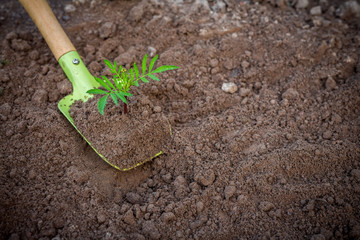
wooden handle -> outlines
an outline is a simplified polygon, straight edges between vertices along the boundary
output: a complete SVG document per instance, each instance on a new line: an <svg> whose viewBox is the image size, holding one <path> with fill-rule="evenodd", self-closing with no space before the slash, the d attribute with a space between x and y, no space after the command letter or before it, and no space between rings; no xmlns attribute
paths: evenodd
<svg viewBox="0 0 360 240"><path fill-rule="evenodd" d="M57 20L55 16L49 6L46 0L19 0L32 19L46 41L49 47L57 60L63 55L68 52L76 50Z"/></svg>

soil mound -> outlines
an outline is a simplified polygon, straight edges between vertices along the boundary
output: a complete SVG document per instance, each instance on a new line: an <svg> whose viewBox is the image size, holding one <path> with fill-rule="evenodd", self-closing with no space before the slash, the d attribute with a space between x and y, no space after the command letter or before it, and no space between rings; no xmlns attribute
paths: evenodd
<svg viewBox="0 0 360 240"><path fill-rule="evenodd" d="M164 150L165 144L168 143L171 136L171 128L168 120L161 112L161 108L157 107L150 109L146 102L143 105L139 102L135 100L137 104L130 104L130 110L127 114L123 114L120 110L121 108L112 104L108 104L103 117L97 109L97 103L101 96L97 96L84 103L80 101L76 102L71 107L70 113L78 129L98 152L104 156L107 160L111 164L122 170L128 170L148 161L161 154Z"/></svg>

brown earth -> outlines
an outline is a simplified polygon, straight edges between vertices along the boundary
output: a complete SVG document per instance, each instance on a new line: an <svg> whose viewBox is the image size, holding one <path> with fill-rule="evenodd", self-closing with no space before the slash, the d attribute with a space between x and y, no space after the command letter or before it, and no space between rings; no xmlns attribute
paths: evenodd
<svg viewBox="0 0 360 240"><path fill-rule="evenodd" d="M139 63L144 53L159 54L159 64L171 64L181 66L176 72L162 75L162 81L144 85L139 94L149 102L149 109L158 105L171 124L174 135L165 154L131 171L121 172L111 167L90 148L57 108L57 101L72 91L71 86L30 19L17 1L2 1L0 8L0 61L0 134L0 179L0 238L5 239L280 239L360 239L360 97L359 58L360 48L359 19L355 1L312 1L303 10L298 4L307 1L261 1L257 3L236 0L212 1L109 1L93 0L89 1L74 1L73 7L66 6L70 1L53 1L51 5L91 72L97 76L107 73L102 59L116 60L122 64ZM222 90L223 82L236 84L230 93Z"/></svg>
<svg viewBox="0 0 360 240"><path fill-rule="evenodd" d="M151 104L146 97L136 97L144 95L137 90L137 96L128 98L128 112L124 115L121 107L115 105L107 102L103 117L98 110L97 103L103 95L98 95L85 102L79 101L75 102L71 108L70 113L74 121L75 125L84 136L91 144L111 165L120 170L124 171L129 170L151 160L158 155L162 154L171 137L171 127L168 119L161 112L161 107L157 106L153 108L150 107Z"/></svg>

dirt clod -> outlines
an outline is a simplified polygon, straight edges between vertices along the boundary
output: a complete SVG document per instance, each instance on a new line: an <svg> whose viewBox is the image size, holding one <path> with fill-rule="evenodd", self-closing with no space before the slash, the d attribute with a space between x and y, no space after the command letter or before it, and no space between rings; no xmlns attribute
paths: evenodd
<svg viewBox="0 0 360 240"><path fill-rule="evenodd" d="M213 170L203 170L203 171L195 175L195 180L200 184L204 186L208 186L212 184L214 182L215 178L215 174Z"/></svg>
<svg viewBox="0 0 360 240"><path fill-rule="evenodd" d="M32 97L32 101L36 103L45 103L48 99L48 92L46 90L40 89L36 91Z"/></svg>
<svg viewBox="0 0 360 240"><path fill-rule="evenodd" d="M273 203L265 201L264 202L260 202L259 205L259 209L264 212L268 212L274 208L275 207Z"/></svg>

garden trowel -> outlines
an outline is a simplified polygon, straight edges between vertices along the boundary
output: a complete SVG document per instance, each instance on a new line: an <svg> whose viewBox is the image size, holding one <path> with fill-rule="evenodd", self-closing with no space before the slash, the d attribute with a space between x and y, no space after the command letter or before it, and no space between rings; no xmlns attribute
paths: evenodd
<svg viewBox="0 0 360 240"><path fill-rule="evenodd" d="M46 41L49 47L73 86L73 90L72 94L66 96L58 102L58 107L68 120L102 159L115 168L124 171L129 170L142 164L151 159L144 160L134 165L124 169L122 169L108 161L105 156L98 152L94 147L79 130L75 125L74 121L69 113L71 105L76 101L86 101L93 96L87 93L88 90L100 87L100 85L90 73L84 64L76 50L57 20L46 0L19 0L32 19ZM160 151L156 156L162 153Z"/></svg>

